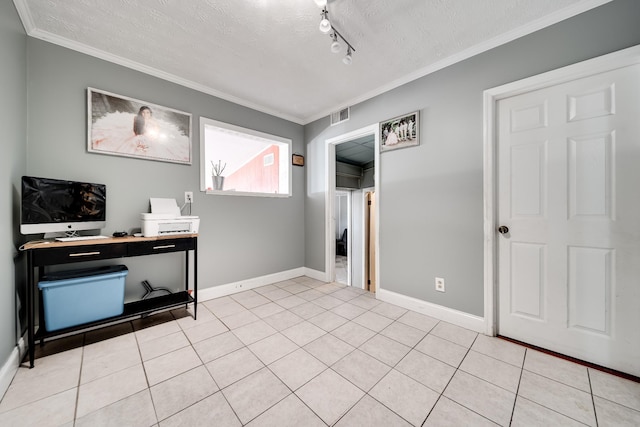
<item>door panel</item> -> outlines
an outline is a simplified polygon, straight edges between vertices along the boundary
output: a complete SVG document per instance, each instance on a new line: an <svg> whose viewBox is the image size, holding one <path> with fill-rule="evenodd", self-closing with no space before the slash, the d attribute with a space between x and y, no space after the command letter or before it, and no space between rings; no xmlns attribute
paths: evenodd
<svg viewBox="0 0 640 427"><path fill-rule="evenodd" d="M640 192L636 190L640 180L640 65L632 65L504 99L498 102L498 225L508 226L509 232L498 237L498 330L502 335L635 375L640 375L640 234Z"/></svg>

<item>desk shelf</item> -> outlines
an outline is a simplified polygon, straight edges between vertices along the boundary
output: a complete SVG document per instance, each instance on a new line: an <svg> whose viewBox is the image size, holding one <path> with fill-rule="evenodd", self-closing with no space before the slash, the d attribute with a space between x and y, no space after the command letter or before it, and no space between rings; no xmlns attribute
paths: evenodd
<svg viewBox="0 0 640 427"><path fill-rule="evenodd" d="M72 333L167 309L184 305L193 304L193 318L197 316L197 234L137 238L133 237L66 242L35 242L24 245L27 257L27 303L28 355L31 369L34 367L35 349L35 342L56 336ZM54 265L101 260L153 255L173 252L185 252L185 266L184 290L172 294L131 302L124 305L124 312L120 315L49 332L42 328L36 329L35 297L42 295L37 289L38 282L45 272L45 268ZM193 280L193 295L189 290L189 280L191 276ZM190 268L190 252L193 252L193 269ZM42 311L42 301L40 297L40 308Z"/></svg>

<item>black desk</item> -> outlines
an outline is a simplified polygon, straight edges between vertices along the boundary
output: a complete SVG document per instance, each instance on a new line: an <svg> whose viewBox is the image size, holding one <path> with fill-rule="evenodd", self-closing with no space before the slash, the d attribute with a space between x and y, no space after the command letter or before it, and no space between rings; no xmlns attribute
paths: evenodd
<svg viewBox="0 0 640 427"><path fill-rule="evenodd" d="M185 235L154 237L127 237L64 242L35 242L24 245L27 256L27 304L28 346L30 369L34 367L35 342L56 336L119 320L146 314L160 310L193 303L195 319L197 312L197 235ZM158 297L126 303L122 315L50 332L45 330L42 302L40 297L40 305L39 327L35 331L35 294L42 295L36 288L39 279L43 276L45 267L62 264L167 253L184 251L186 267L184 291ZM190 274L189 261L190 251L193 251L193 296L188 288Z"/></svg>

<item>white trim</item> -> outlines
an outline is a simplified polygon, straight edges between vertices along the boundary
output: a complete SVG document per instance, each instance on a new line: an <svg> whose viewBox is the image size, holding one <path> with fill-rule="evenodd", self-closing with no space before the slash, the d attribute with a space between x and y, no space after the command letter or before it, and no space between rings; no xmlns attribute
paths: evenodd
<svg viewBox="0 0 640 427"><path fill-rule="evenodd" d="M304 270L304 275L313 279L321 281L325 281L325 272L323 272L305 267Z"/></svg>
<svg viewBox="0 0 640 427"><path fill-rule="evenodd" d="M19 367L21 361L26 351L26 346L24 338L20 338L18 343L11 352L4 364L0 369L0 400L3 398L11 383Z"/></svg>
<svg viewBox="0 0 640 427"><path fill-rule="evenodd" d="M498 267L497 263L496 222L497 197L496 150L497 140L495 127L496 123L496 107L499 100L597 74L640 63L640 45L632 47L571 65L528 78L486 90L484 94L484 161L483 170L484 216L484 294L485 334L494 335L498 332L497 301L497 290L498 282L497 277Z"/></svg>
<svg viewBox="0 0 640 427"><path fill-rule="evenodd" d="M435 318L479 333L484 333L485 329L485 322L484 318L466 313L446 307L438 305L383 289L379 289L376 294L377 299Z"/></svg>
<svg viewBox="0 0 640 427"><path fill-rule="evenodd" d="M221 297L267 285L287 280L306 275L307 272L312 271L304 267L300 267L295 269L267 275L240 281L198 290L197 297L199 302Z"/></svg>
<svg viewBox="0 0 640 427"><path fill-rule="evenodd" d="M374 179L374 190L376 194L375 216L376 218L376 240L375 244L376 252L376 277L377 287L379 288L379 225L380 221L379 214L379 189L378 184L380 181L380 146L379 127L377 123L325 140L325 170L326 174L325 209L325 280L329 282L333 281L335 274L335 228L334 207L336 179L335 162L335 145L354 139L369 135L374 135L374 162L375 166Z"/></svg>

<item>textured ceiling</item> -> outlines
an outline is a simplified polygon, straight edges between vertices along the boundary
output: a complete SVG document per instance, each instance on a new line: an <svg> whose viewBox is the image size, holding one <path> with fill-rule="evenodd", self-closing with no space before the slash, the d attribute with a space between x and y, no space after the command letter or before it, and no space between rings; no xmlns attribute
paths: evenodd
<svg viewBox="0 0 640 427"><path fill-rule="evenodd" d="M13 0L29 35L114 62L271 114L299 123L305 124L338 109L366 99L462 59L607 2L600 0L329 0L329 19L355 49L351 66L344 65L341 60L343 55L330 53L330 37L319 32L320 10L313 0Z"/></svg>

